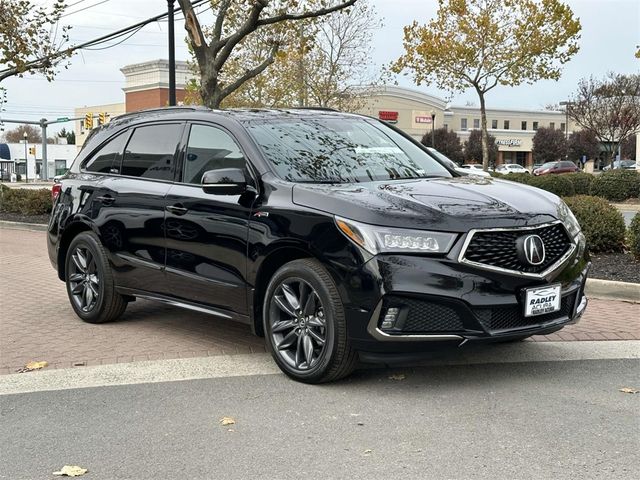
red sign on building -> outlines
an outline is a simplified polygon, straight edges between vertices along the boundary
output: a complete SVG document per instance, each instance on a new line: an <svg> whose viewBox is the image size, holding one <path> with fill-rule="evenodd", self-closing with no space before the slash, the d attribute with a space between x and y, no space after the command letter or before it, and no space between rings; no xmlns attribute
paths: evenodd
<svg viewBox="0 0 640 480"><path fill-rule="evenodd" d="M392 123L397 123L398 119L398 112L396 111L379 111L378 114L378 118L381 120Z"/></svg>

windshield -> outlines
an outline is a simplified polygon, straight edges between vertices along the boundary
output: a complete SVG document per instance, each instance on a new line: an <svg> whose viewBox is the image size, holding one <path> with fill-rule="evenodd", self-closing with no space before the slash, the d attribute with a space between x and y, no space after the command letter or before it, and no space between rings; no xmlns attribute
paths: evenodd
<svg viewBox="0 0 640 480"><path fill-rule="evenodd" d="M375 125L363 119L355 118L296 118L280 120L252 121L246 124L247 129L279 176L287 181L317 183L344 183L434 177L451 177L450 173L439 163L419 147L392 129L381 125Z"/></svg>
<svg viewBox="0 0 640 480"><path fill-rule="evenodd" d="M542 164L540 168L543 169L545 169L550 168L555 166L557 162L549 162Z"/></svg>
<svg viewBox="0 0 640 480"><path fill-rule="evenodd" d="M458 168L458 165L446 156L437 150L431 147L426 147L429 152L443 163L449 167L449 168L454 169Z"/></svg>

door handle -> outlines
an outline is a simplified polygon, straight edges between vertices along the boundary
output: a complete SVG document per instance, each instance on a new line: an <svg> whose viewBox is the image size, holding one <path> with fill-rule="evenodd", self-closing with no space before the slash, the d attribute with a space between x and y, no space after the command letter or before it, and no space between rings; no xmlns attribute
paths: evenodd
<svg viewBox="0 0 640 480"><path fill-rule="evenodd" d="M167 205L166 210L175 215L181 216L187 213L188 209L183 206L183 205L179 203L174 205L168 206Z"/></svg>
<svg viewBox="0 0 640 480"><path fill-rule="evenodd" d="M96 197L96 201L97 200L106 205L112 204L115 200L115 198L109 195L106 195L102 196Z"/></svg>

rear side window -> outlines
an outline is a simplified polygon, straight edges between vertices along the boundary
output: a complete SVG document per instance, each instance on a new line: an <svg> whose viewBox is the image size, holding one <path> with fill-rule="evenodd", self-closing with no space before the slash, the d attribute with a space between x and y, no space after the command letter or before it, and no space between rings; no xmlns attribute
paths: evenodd
<svg viewBox="0 0 640 480"><path fill-rule="evenodd" d="M113 171L113 167L119 163L119 158L123 150L127 135L125 134L120 134L107 142L91 157L84 167L85 170L90 172L105 173L117 173L117 170Z"/></svg>
<svg viewBox="0 0 640 480"><path fill-rule="evenodd" d="M174 155L183 129L183 124L162 124L139 127L135 129L126 147L122 161L121 175L163 180L173 180Z"/></svg>
<svg viewBox="0 0 640 480"><path fill-rule="evenodd" d="M203 174L207 171L228 168L245 168L245 160L242 152L231 136L221 129L209 126L199 125L192 125L190 132L187 151L184 163L182 181L186 183L200 184Z"/></svg>

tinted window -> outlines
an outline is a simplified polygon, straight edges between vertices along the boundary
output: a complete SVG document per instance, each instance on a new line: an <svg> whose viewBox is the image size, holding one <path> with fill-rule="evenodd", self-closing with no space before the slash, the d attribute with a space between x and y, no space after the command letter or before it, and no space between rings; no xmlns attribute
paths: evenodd
<svg viewBox="0 0 640 480"><path fill-rule="evenodd" d="M111 168L117 164L116 159L118 159L122 152L127 136L126 134L120 134L109 141L93 155L85 165L84 169L91 172L108 173L114 173Z"/></svg>
<svg viewBox="0 0 640 480"><path fill-rule="evenodd" d="M268 160L274 167L278 175L285 180L297 182L323 182L340 183L417 178L436 176L450 177L449 172L438 162L418 146L394 130L381 123L374 124L357 118L328 118L291 119L248 123L247 127Z"/></svg>
<svg viewBox="0 0 640 480"><path fill-rule="evenodd" d="M192 125L190 132L188 146L183 168L183 182L196 184L200 184L203 175L206 171L227 168L245 168L245 160L241 151L231 136L222 130L214 127L199 125Z"/></svg>
<svg viewBox="0 0 640 480"><path fill-rule="evenodd" d="M563 161L562 163L561 161L561 167L564 168L571 168L575 167L575 164L572 162L567 161Z"/></svg>
<svg viewBox="0 0 640 480"><path fill-rule="evenodd" d="M125 150L121 170L122 175L165 180L173 180L173 159L183 126L179 124L163 124L161 125L153 125L136 128Z"/></svg>

